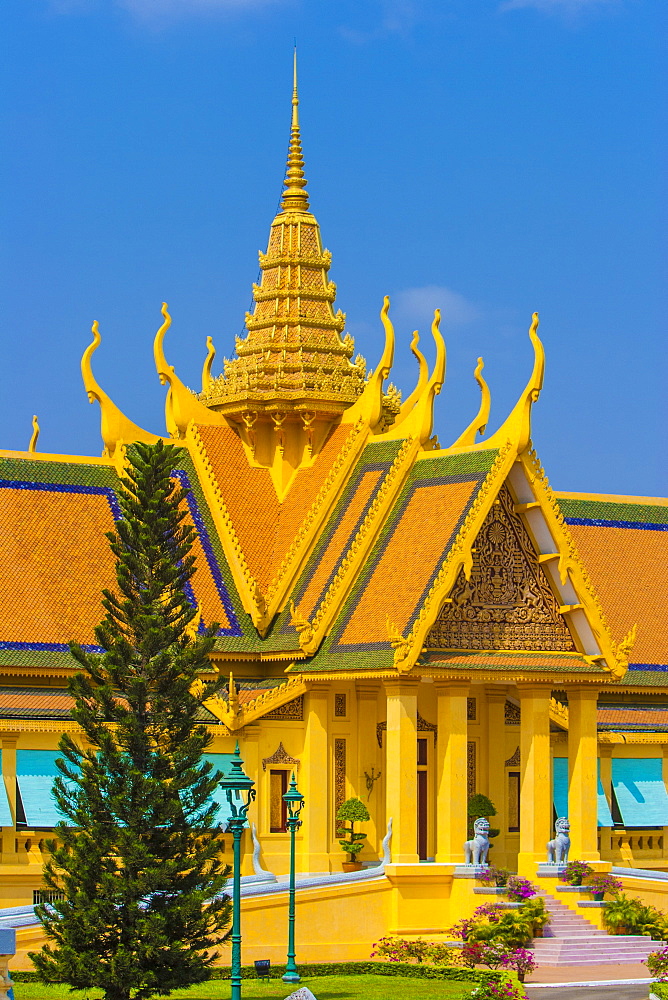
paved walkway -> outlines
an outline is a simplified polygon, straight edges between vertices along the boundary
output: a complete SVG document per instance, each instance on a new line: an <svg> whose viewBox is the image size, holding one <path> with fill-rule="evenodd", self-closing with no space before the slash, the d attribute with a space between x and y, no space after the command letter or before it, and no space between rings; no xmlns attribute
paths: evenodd
<svg viewBox="0 0 668 1000"><path fill-rule="evenodd" d="M612 964L577 966L555 966L541 965L526 980L527 984L554 983L611 982L630 980L648 980L650 976L646 965L639 963L631 964Z"/></svg>
<svg viewBox="0 0 668 1000"><path fill-rule="evenodd" d="M649 993L650 985L637 985L621 984L613 986L544 987L539 988L527 984L526 990L529 1000L647 1000Z"/></svg>

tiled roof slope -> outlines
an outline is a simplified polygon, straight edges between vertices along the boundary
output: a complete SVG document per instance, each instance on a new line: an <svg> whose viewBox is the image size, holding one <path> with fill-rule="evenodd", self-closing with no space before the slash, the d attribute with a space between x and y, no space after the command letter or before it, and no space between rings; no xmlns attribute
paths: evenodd
<svg viewBox="0 0 668 1000"><path fill-rule="evenodd" d="M497 455L496 451L426 457L415 463L325 643L311 661L295 665L297 671L338 671L393 670L393 651L388 638L387 619L403 634L410 628L418 615L428 592Z"/></svg>
<svg viewBox="0 0 668 1000"><path fill-rule="evenodd" d="M338 455L352 429L345 424L334 430L311 466L298 470L286 496L280 501L268 469L250 466L240 438L228 427L201 425L197 429L251 573L263 592L267 590Z"/></svg>
<svg viewBox="0 0 668 1000"><path fill-rule="evenodd" d="M120 514L117 498L118 480L112 465L0 457L0 565L0 663L31 668L74 665L66 645L72 640L95 650L94 627L102 617L101 590L114 585L114 563L105 534ZM193 584L193 600L201 605L204 622L220 622L219 644L227 648L254 650L256 642L255 634L237 596L206 503L187 452L183 451L177 475L184 486L190 487L188 510L197 530L194 552L198 568Z"/></svg>
<svg viewBox="0 0 668 1000"><path fill-rule="evenodd" d="M47 720L70 720L74 700L65 688L22 688L0 687L0 719ZM218 720L204 706L200 706L197 713L197 721L218 725Z"/></svg>
<svg viewBox="0 0 668 1000"><path fill-rule="evenodd" d="M668 686L668 501L629 497L609 497L570 493L558 495L559 504L617 639L621 638L636 622L638 626L636 642L631 652L629 668L622 684L631 687Z"/></svg>

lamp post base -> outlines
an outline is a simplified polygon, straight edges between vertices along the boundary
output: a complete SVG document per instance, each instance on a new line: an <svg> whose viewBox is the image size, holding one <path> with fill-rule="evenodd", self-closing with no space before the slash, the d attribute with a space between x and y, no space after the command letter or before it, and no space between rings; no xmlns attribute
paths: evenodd
<svg viewBox="0 0 668 1000"><path fill-rule="evenodd" d="M286 971L286 973L281 977L284 982L292 984L301 982L301 976L296 972Z"/></svg>

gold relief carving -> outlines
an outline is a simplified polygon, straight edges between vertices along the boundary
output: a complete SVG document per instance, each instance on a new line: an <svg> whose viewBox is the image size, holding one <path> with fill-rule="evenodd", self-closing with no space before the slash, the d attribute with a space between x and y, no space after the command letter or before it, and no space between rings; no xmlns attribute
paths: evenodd
<svg viewBox="0 0 668 1000"><path fill-rule="evenodd" d="M303 709L304 702L303 695L300 696L280 706L263 716L263 720L302 721L304 716Z"/></svg>
<svg viewBox="0 0 668 1000"><path fill-rule="evenodd" d="M504 720L506 725L520 725L521 719L521 714L520 707L512 702L506 700L504 710Z"/></svg>
<svg viewBox="0 0 668 1000"><path fill-rule="evenodd" d="M416 726L417 732L431 732L434 736L434 741L436 741L438 736L438 728L437 724L431 723L424 719L418 711L417 715ZM382 736L387 728L387 722L383 721L378 723L376 727L376 734L378 746L382 748Z"/></svg>
<svg viewBox="0 0 668 1000"><path fill-rule="evenodd" d="M477 702L476 698L472 697L467 697L467 721L477 721Z"/></svg>
<svg viewBox="0 0 668 1000"><path fill-rule="evenodd" d="M514 752L504 763L504 767L519 767L521 762L520 753L520 748L518 745Z"/></svg>
<svg viewBox="0 0 668 1000"><path fill-rule="evenodd" d="M476 768L477 750L475 742L469 741L467 744L467 794L469 798L476 793Z"/></svg>
<svg viewBox="0 0 668 1000"><path fill-rule="evenodd" d="M286 768L296 770L300 768L300 763L299 759L290 756L285 749L281 740L276 750L271 756L263 759L262 764L263 771L267 771L267 765L271 766L276 765L280 768Z"/></svg>
<svg viewBox="0 0 668 1000"><path fill-rule="evenodd" d="M346 799L346 740L341 738L334 739L334 779L335 801L335 813Z"/></svg>
<svg viewBox="0 0 668 1000"><path fill-rule="evenodd" d="M347 697L345 693L336 693L335 696L334 713L335 717L345 718L347 714Z"/></svg>
<svg viewBox="0 0 668 1000"><path fill-rule="evenodd" d="M453 649L575 651L569 628L559 610L559 603L552 590L522 520L513 508L513 501L507 488L503 487L485 520L475 542L471 572L468 580L463 568L459 573L448 603L444 605L426 639L426 646L430 648Z"/></svg>

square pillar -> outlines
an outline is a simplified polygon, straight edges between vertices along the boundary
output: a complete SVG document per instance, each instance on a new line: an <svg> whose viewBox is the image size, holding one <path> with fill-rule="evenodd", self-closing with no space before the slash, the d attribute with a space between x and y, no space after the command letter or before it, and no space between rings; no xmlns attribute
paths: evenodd
<svg viewBox="0 0 668 1000"><path fill-rule="evenodd" d="M612 810L612 746L608 745L601 745L598 750L600 761L600 775L602 787L609 807ZM601 858L604 860L612 861L612 827L602 827L600 830L600 848ZM664 770L666 765L664 757Z"/></svg>
<svg viewBox="0 0 668 1000"><path fill-rule="evenodd" d="M299 778L299 787L306 801L302 815L303 823L301 828L300 871L326 872L330 870L329 847L333 834L334 816L330 813L331 787L328 748L328 715L329 685L318 684L305 693L305 711L306 723L303 754Z"/></svg>
<svg viewBox="0 0 668 1000"><path fill-rule="evenodd" d="M374 777L381 771L379 749L376 731L378 716L378 697L380 689L380 683L362 682L358 681L356 685L357 705L357 747L358 759L356 793L365 803L370 815L370 821L361 828L367 835L368 849L366 843L362 855L365 860L370 860L369 851L373 854L379 850L385 831L383 827L384 812L382 798L382 786L380 780L376 781L368 789L365 774Z"/></svg>
<svg viewBox="0 0 668 1000"><path fill-rule="evenodd" d="M437 820L437 840L436 863L464 863L464 844L467 839L467 740L468 733L467 708L468 685L437 684L437 716L438 732L436 746Z"/></svg>
<svg viewBox="0 0 668 1000"><path fill-rule="evenodd" d="M386 791L386 816L394 821L391 848L393 863L418 863L417 840L417 680L397 680L385 682L387 713L385 783Z"/></svg>
<svg viewBox="0 0 668 1000"><path fill-rule="evenodd" d="M569 709L568 753L569 771L568 809L569 813L571 846L569 856L574 859L586 861L599 861L597 818L597 708L598 690L584 687L568 689Z"/></svg>
<svg viewBox="0 0 668 1000"><path fill-rule="evenodd" d="M505 689L490 688L486 690L488 730L487 735L488 765L488 783L489 797L497 808L497 816L490 818L490 826L500 828L500 833L490 843L494 846L489 857L490 863L505 866L506 845L505 841L508 822L505 808L506 798L505 735L505 706L507 694Z"/></svg>
<svg viewBox="0 0 668 1000"><path fill-rule="evenodd" d="M518 857L518 873L533 879L536 873L536 864L546 859L546 845L552 834L553 796L551 766L549 709L551 694L551 686L537 685L518 686L521 713L520 730L521 781L520 798L520 849Z"/></svg>
<svg viewBox="0 0 668 1000"><path fill-rule="evenodd" d="M2 862L6 864L16 864L18 859L16 849L16 762L17 740L16 734L3 736L0 742L2 753L2 775L9 804L15 827L4 828L2 832Z"/></svg>

